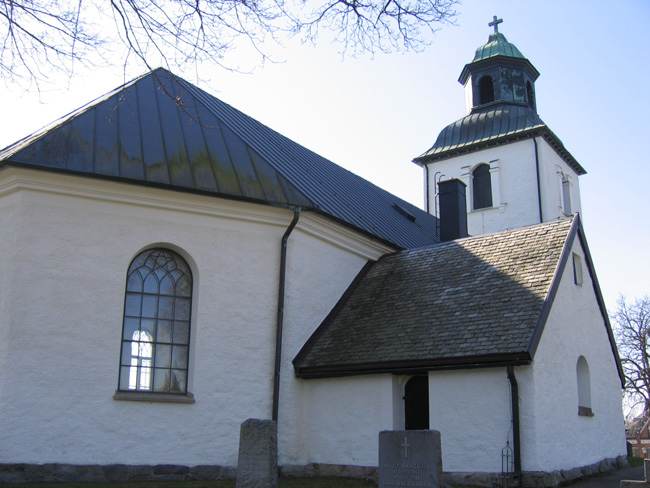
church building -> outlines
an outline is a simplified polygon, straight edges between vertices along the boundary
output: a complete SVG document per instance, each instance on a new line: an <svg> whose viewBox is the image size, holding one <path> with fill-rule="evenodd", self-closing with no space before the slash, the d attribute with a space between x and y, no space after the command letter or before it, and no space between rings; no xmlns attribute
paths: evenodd
<svg viewBox="0 0 650 488"><path fill-rule="evenodd" d="M586 172L537 114L536 67L498 31L499 19L494 18L492 34L459 75L466 92L467 115L443 129L432 147L413 160L422 167L428 193L422 210L310 151L163 68L133 80L0 152L0 433L0 482L215 479L235 477L241 424L250 417L277 421L279 469L286 476L324 475L372 477L377 473L379 431L430 428L441 432L444 478L451 484L491 487L507 478L509 486L557 486L564 481L620 467L626 450L621 400L623 374L580 216L579 176Z"/></svg>

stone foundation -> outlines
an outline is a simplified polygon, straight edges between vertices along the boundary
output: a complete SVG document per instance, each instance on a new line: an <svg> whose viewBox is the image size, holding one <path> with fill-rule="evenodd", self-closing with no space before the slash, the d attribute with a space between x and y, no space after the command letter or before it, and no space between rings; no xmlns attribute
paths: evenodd
<svg viewBox="0 0 650 488"><path fill-rule="evenodd" d="M203 466L159 465L154 466L128 465L8 464L0 464L0 483L47 482L115 482L138 481L180 481L236 479L236 468L209 465ZM523 472L522 488L555 488L576 480L615 470L627 466L626 457L622 456L615 459L607 459L584 467L550 472ZM307 465L287 465L279 467L280 477L345 477L377 481L377 468L369 466L336 465L311 463ZM499 477L499 473L455 473L443 473L443 480L446 484L479 488L492 488Z"/></svg>
<svg viewBox="0 0 650 488"><path fill-rule="evenodd" d="M280 467L280 476L285 477L339 477L361 479L377 482L377 467L365 466L343 465L339 465L312 463L307 465L285 465Z"/></svg>
<svg viewBox="0 0 650 488"><path fill-rule="evenodd" d="M88 482L99 483L104 482L149 481L180 481L234 479L236 475L236 469L232 467L210 466L202 466L160 465L153 466L137 465L80 465L58 464L0 464L0 484L7 483L40 482Z"/></svg>
<svg viewBox="0 0 650 488"><path fill-rule="evenodd" d="M617 458L609 458L590 465L568 470L561 470L550 472L523 472L522 478L521 488L554 488L562 486L578 480L599 474L608 472L628 466L627 460L625 456L620 456ZM443 473L443 481L451 485L464 486L475 488L493 488L499 480L499 473L466 473L454 472L454 473Z"/></svg>

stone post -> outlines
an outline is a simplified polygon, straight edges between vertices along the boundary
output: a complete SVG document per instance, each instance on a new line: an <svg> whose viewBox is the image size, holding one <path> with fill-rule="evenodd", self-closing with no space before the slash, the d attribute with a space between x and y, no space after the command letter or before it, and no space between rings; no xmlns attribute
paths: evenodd
<svg viewBox="0 0 650 488"><path fill-rule="evenodd" d="M238 463L237 471L236 488L277 488L278 482L277 451L277 425L275 421L269 420L249 419L241 424Z"/></svg>

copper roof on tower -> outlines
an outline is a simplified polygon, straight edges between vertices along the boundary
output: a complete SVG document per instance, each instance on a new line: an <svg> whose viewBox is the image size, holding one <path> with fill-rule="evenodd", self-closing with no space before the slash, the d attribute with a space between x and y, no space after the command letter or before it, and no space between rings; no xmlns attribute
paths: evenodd
<svg viewBox="0 0 650 488"><path fill-rule="evenodd" d="M426 152L413 159L415 163L422 165L495 146L535 137L543 137L578 175L586 174L585 170L565 147L561 140L553 133L538 115L535 102L521 96L515 99L516 86L500 87L499 96L494 95L493 99L483 102L475 94L479 88L474 76L485 75L489 78L496 72L500 77L507 73L506 79L512 83L515 73L524 71L533 83L540 73L514 44L510 43L502 33L498 32L498 24L503 21L495 16L489 25L495 27L495 32L490 34L487 42L476 50L473 60L464 66L458 81L464 85L473 83L469 87L474 98L471 109L471 113L447 126L439 134L434 144ZM520 89L524 91L523 76Z"/></svg>
<svg viewBox="0 0 650 488"><path fill-rule="evenodd" d="M432 147L414 160L417 164L424 164L484 149L493 146L510 143L515 141L539 136L543 137L557 152L579 175L586 174L585 170L565 147L561 140L552 132L539 116L534 109L527 106L506 103L480 111L472 113L447 126L441 131Z"/></svg>
<svg viewBox="0 0 650 488"><path fill-rule="evenodd" d="M514 44L510 43L502 33L497 32L490 35L486 44L478 48L472 61L475 62L496 56L505 56L526 59Z"/></svg>

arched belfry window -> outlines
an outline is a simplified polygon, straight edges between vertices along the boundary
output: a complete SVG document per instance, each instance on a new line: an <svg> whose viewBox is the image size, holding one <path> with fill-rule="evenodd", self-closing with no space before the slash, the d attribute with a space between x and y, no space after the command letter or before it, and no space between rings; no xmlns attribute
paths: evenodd
<svg viewBox="0 0 650 488"><path fill-rule="evenodd" d="M187 394L192 290L192 274L187 262L178 254L168 249L156 248L143 251L132 261L127 275L118 391L130 391Z"/></svg>
<svg viewBox="0 0 650 488"><path fill-rule="evenodd" d="M408 380L405 386L404 394L405 430L425 430L429 429L429 398L428 377L423 375L413 377Z"/></svg>
<svg viewBox="0 0 650 488"><path fill-rule="evenodd" d="M526 83L527 93L528 104L532 109L536 109L536 105L535 98L534 90L531 82L529 81Z"/></svg>
<svg viewBox="0 0 650 488"><path fill-rule="evenodd" d="M472 173L473 206L473 210L492 207L493 204L492 199L492 194L490 168L488 164L483 163L477 166Z"/></svg>
<svg viewBox="0 0 650 488"><path fill-rule="evenodd" d="M576 370L577 376L578 398L578 414L582 416L593 416L591 401L591 396L590 375L588 363L584 356L580 356L577 362Z"/></svg>
<svg viewBox="0 0 650 488"><path fill-rule="evenodd" d="M484 104L489 103L494 101L494 86L492 76L486 75L479 79L479 104Z"/></svg>

